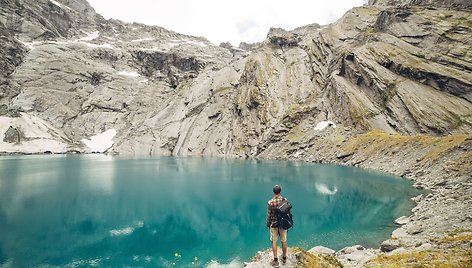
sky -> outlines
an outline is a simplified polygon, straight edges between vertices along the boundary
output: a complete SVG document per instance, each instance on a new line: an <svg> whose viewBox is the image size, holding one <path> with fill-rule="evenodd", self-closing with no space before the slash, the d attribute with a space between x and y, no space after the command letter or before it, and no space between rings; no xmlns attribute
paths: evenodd
<svg viewBox="0 0 472 268"><path fill-rule="evenodd" d="M205 37L216 45L228 41L237 47L241 41L250 43L263 41L271 27L278 27L288 30L313 23L325 25L333 22L340 18L346 12L353 7L363 5L367 0L263 0L237 0L231 1L201 0L95 0L88 0L98 13L107 19L112 18L128 22L136 22L163 27L170 30L185 34Z"/></svg>

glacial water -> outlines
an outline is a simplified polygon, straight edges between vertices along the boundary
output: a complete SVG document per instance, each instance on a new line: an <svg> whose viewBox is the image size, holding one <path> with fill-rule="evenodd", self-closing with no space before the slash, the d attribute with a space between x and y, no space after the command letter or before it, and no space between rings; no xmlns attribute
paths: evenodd
<svg viewBox="0 0 472 268"><path fill-rule="evenodd" d="M380 241L387 239L395 228L394 219L407 214L414 205L410 198L418 193L407 181L382 173L347 167L283 161L234 160L210 158L128 158L97 155L60 155L56 156L0 156L0 267L49 267L53 266L80 267L203 267L213 264L237 264L249 260L257 251L270 247L268 230L265 225L267 200L271 198L273 184L280 184L283 188L282 194L293 203L294 227L288 234L288 246L300 246L308 249L319 244L338 250L345 246L357 244L378 248Z"/></svg>

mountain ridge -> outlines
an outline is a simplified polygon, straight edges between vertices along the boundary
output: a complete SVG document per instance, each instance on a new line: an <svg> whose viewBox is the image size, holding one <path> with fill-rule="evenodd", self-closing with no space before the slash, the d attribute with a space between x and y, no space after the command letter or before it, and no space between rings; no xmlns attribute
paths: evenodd
<svg viewBox="0 0 472 268"><path fill-rule="evenodd" d="M350 165L386 171L413 180L415 187L430 189L433 195L416 198L417 207L409 223L400 228L382 247L385 252L401 249L414 250L418 245L433 244L433 249L442 250L443 244L434 244L431 239L441 239L453 230L472 230L470 221L471 209L467 204L471 200L472 146L472 56L471 47L472 19L469 1L370 1L369 5L353 8L335 23L326 26L314 25L303 26L291 31L273 28L265 40L255 47L237 48L213 45L204 38L185 35L154 26L102 19L86 1L2 0L0 7L1 68L0 77L0 153L84 153L95 152L126 155L194 155L283 159ZM89 147L82 141L115 129L111 148L97 150ZM449 247L461 250L466 246L457 242Z"/></svg>

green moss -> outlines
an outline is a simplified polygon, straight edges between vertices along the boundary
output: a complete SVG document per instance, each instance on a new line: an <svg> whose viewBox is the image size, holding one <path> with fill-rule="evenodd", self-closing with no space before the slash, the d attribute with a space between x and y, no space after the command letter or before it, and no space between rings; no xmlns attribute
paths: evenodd
<svg viewBox="0 0 472 268"><path fill-rule="evenodd" d="M398 86L396 82L394 81L390 82L389 82L386 87L385 96L386 102L389 102L393 97L397 95L398 90Z"/></svg>
<svg viewBox="0 0 472 268"><path fill-rule="evenodd" d="M304 132L299 128L301 127L297 126L293 128L292 128L290 132L288 133L287 138L290 143L298 142L299 141L303 138L304 134Z"/></svg>
<svg viewBox="0 0 472 268"><path fill-rule="evenodd" d="M449 116L445 119L447 119L449 124L450 124L451 129L457 129L466 124L470 124L468 120L466 119L470 118L471 114L465 115L466 116L461 116L452 112L448 112Z"/></svg>
<svg viewBox="0 0 472 268"><path fill-rule="evenodd" d="M365 33L363 33L365 37L369 37L374 36L378 33L377 32L374 28L375 27L369 27L363 32Z"/></svg>
<svg viewBox="0 0 472 268"><path fill-rule="evenodd" d="M225 93L225 92L233 90L233 87L223 87L216 89L214 92L214 94L219 93Z"/></svg>
<svg viewBox="0 0 472 268"><path fill-rule="evenodd" d="M377 110L377 112L367 109L350 107L349 111L350 115L351 118L356 125L360 126L366 130L368 130L370 127L369 123L365 119L370 119L375 117L380 114Z"/></svg>

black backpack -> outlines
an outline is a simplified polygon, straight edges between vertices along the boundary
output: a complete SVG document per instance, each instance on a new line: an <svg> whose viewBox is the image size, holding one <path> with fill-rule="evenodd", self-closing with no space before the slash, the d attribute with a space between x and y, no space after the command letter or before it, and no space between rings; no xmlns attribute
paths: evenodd
<svg viewBox="0 0 472 268"><path fill-rule="evenodd" d="M280 204L275 207L275 213L277 221L276 226L273 227L275 227L284 228L282 229L288 230L288 229L293 227L293 223L292 214L291 212L292 206L285 197L283 200Z"/></svg>

